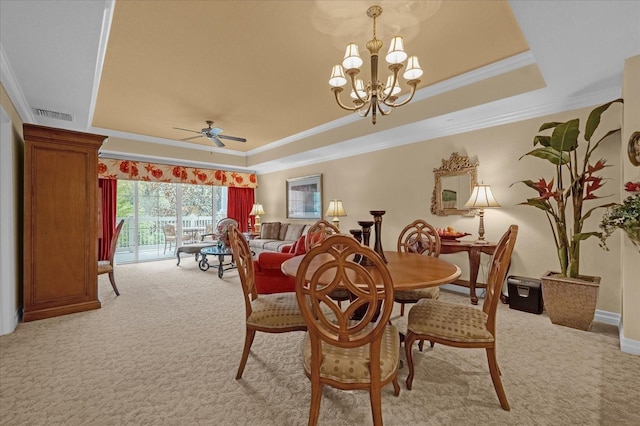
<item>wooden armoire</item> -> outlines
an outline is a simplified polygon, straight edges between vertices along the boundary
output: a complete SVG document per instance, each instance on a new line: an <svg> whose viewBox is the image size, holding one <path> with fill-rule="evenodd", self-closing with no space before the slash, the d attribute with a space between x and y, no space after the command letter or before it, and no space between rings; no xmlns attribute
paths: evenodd
<svg viewBox="0 0 640 426"><path fill-rule="evenodd" d="M97 166L98 150L107 136L97 135L34 125L25 124L23 128L25 141L24 218L24 302L23 321L30 321L99 308L101 305L97 295L98 187Z"/></svg>

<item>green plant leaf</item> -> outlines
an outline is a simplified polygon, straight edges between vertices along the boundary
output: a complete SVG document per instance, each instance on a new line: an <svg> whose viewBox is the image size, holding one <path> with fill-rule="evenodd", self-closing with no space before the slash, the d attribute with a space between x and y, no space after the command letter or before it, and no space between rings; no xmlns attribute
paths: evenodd
<svg viewBox="0 0 640 426"><path fill-rule="evenodd" d="M533 145L535 146L538 144L542 145L542 146L546 147L550 146L550 136L545 136L537 135L539 136L535 136Z"/></svg>
<svg viewBox="0 0 640 426"><path fill-rule="evenodd" d="M602 113L608 109L612 104L618 102L622 103L624 99L620 98L613 101L607 103L598 107L591 111L585 126L585 140L589 142L600 123Z"/></svg>
<svg viewBox="0 0 640 426"><path fill-rule="evenodd" d="M535 149L527 153L520 157L521 160L525 156L529 155L547 160L556 165L563 165L569 162L570 158L568 153L559 151L548 145L547 147Z"/></svg>
<svg viewBox="0 0 640 426"><path fill-rule="evenodd" d="M539 129L539 131L548 130L546 129L554 128L559 125L563 123L560 122L549 122L541 125L541 126Z"/></svg>
<svg viewBox="0 0 640 426"><path fill-rule="evenodd" d="M551 137L550 146L559 151L567 152L575 150L578 146L579 124L579 119L574 119L564 123L562 123L556 126Z"/></svg>
<svg viewBox="0 0 640 426"><path fill-rule="evenodd" d="M527 199L527 201L525 202L519 203L519 205L528 205L542 210L551 213L553 213L552 207L550 205L548 201L541 200L536 198L531 198L533 199Z"/></svg>
<svg viewBox="0 0 640 426"><path fill-rule="evenodd" d="M577 242L578 241L582 241L587 239L591 237L596 237L600 238L603 234L599 232L589 232L587 233L578 233L573 235L573 241Z"/></svg>

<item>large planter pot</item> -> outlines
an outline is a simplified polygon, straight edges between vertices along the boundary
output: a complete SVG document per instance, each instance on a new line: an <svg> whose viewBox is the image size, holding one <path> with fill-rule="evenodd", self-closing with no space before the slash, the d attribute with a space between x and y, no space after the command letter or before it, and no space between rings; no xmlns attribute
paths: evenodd
<svg viewBox="0 0 640 426"><path fill-rule="evenodd" d="M582 276L578 278L570 278L562 277L557 273L548 271L541 277L544 306L552 323L582 330L588 330L594 317L600 281L600 277Z"/></svg>

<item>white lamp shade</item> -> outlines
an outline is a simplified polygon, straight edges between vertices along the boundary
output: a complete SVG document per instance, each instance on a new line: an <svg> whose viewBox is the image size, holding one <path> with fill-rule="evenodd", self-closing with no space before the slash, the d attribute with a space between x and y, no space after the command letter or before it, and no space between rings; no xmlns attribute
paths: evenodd
<svg viewBox="0 0 640 426"><path fill-rule="evenodd" d="M355 88L360 98L365 98L367 94L364 87L364 83L362 79L357 79L355 80L356 86ZM350 96L354 99L358 99L358 96L357 96L355 91L353 90L352 89Z"/></svg>
<svg viewBox="0 0 640 426"><path fill-rule="evenodd" d="M363 62L359 54L358 44L351 43L347 45L344 58L342 64L345 69L349 69L360 68Z"/></svg>
<svg viewBox="0 0 640 426"><path fill-rule="evenodd" d="M484 208L501 207L499 203L496 200L492 193L490 186L485 184L477 184L474 188L470 198L465 204L464 207L469 208Z"/></svg>
<svg viewBox="0 0 640 426"><path fill-rule="evenodd" d="M257 204L257 203L253 205L251 210L249 214L251 216L257 216L266 214L262 205L263 204Z"/></svg>
<svg viewBox="0 0 640 426"><path fill-rule="evenodd" d="M331 75L329 80L329 84L333 87L339 87L343 86L347 83L347 79L345 77L344 71L342 65L335 65L333 67Z"/></svg>
<svg viewBox="0 0 640 426"><path fill-rule="evenodd" d="M410 56L407 62L407 69L402 76L407 80L413 80L417 79L423 75L423 72L419 64L417 56Z"/></svg>
<svg viewBox="0 0 640 426"><path fill-rule="evenodd" d="M401 63L407 59L407 55L404 49L402 36L395 36L391 41L389 49L385 59L388 63L393 64L397 64Z"/></svg>
<svg viewBox="0 0 640 426"><path fill-rule="evenodd" d="M391 90L391 86L393 82L393 75L389 75L386 82L384 91L383 91L385 95L389 95L389 92L391 92L391 95L394 96L401 92L401 89L398 83L398 81L396 78L395 86Z"/></svg>
<svg viewBox="0 0 640 426"><path fill-rule="evenodd" d="M325 214L326 216L337 217L341 217L346 216L346 212L345 211L341 200L330 200L328 208Z"/></svg>

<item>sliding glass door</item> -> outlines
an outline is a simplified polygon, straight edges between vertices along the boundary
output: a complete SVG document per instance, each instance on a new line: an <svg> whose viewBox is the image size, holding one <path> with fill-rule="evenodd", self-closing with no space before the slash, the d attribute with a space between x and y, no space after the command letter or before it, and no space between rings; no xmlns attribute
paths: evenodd
<svg viewBox="0 0 640 426"><path fill-rule="evenodd" d="M117 220L125 219L125 224L120 235L115 257L118 263L128 263L162 259L173 257L176 249L180 245L198 242L203 234L211 232L218 220L226 216L227 187L119 180L117 194Z"/></svg>

